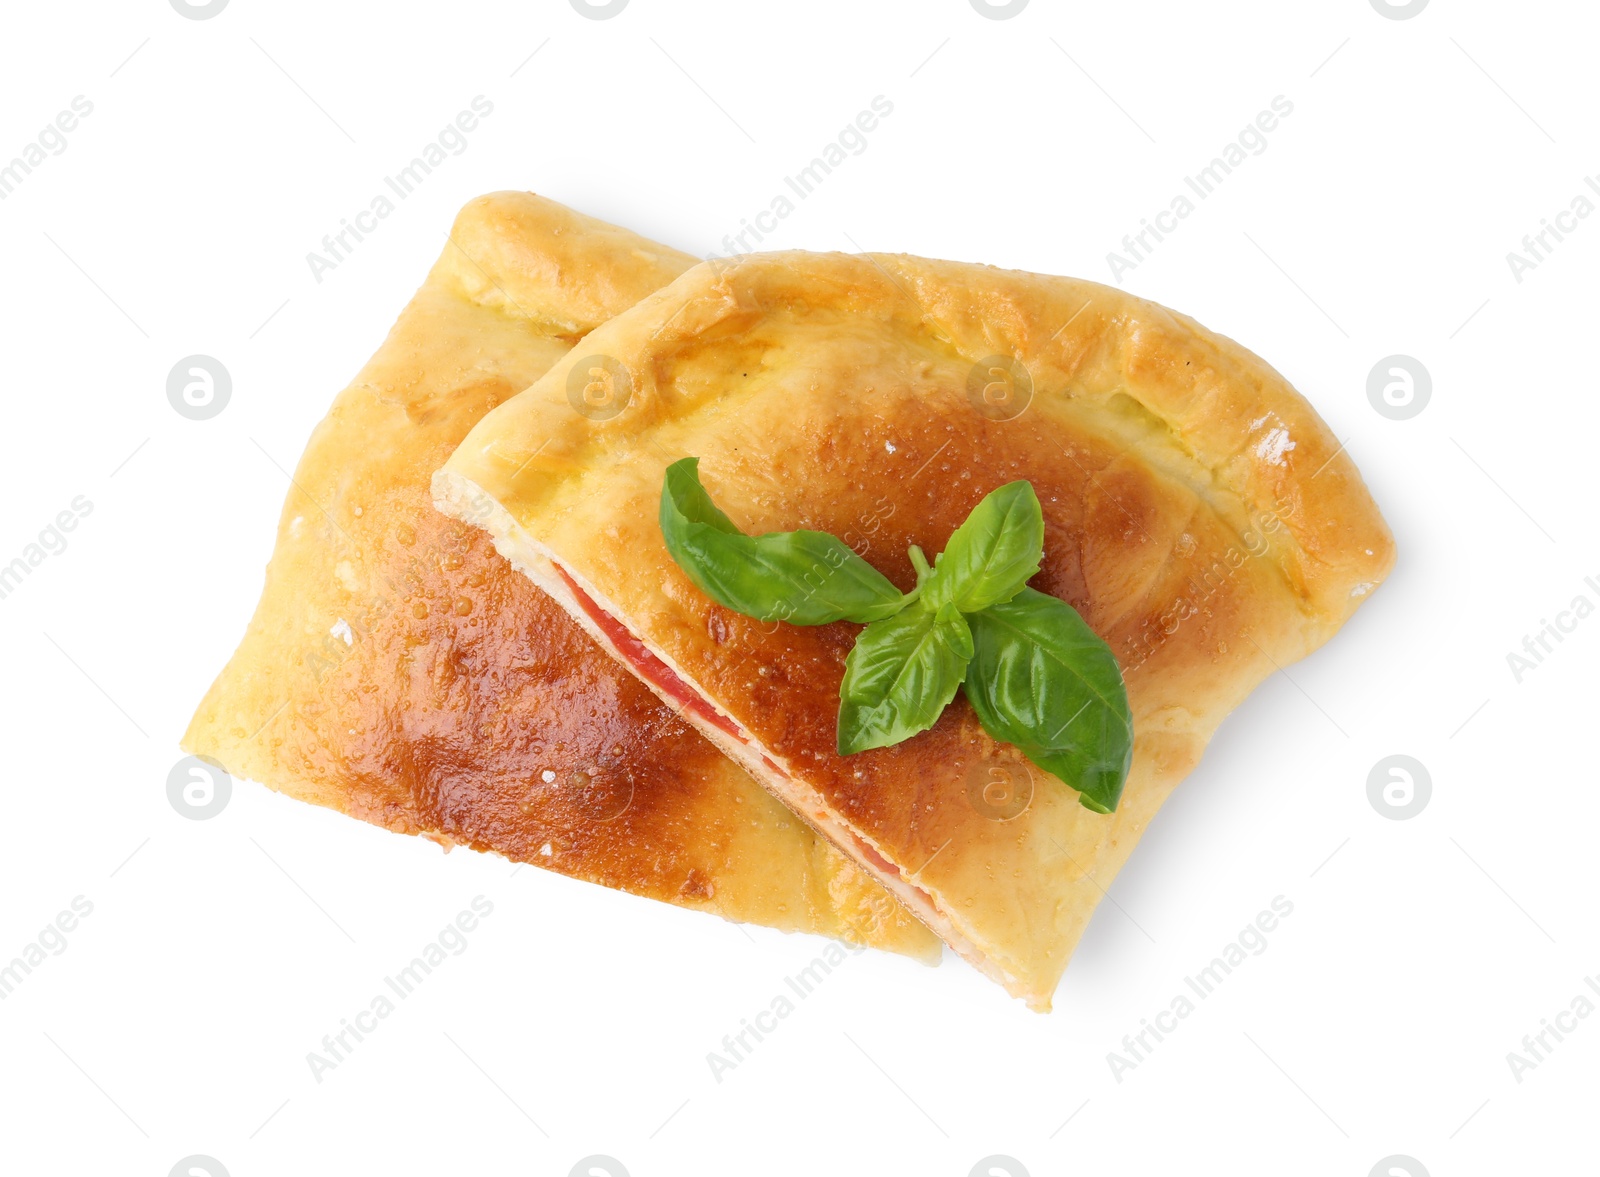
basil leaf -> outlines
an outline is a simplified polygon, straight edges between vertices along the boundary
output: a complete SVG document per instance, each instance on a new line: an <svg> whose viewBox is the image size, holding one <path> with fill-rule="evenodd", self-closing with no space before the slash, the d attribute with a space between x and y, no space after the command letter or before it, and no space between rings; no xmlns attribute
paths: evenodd
<svg viewBox="0 0 1600 1177"><path fill-rule="evenodd" d="M846 672L841 688L837 746L842 755L895 744L932 726L957 692L973 653L973 639L965 617L949 602L936 612L916 603L890 618L872 623L861 633L846 662Z"/></svg>
<svg viewBox="0 0 1600 1177"><path fill-rule="evenodd" d="M763 620L781 620L800 625L817 625L840 620L870 623L901 611L907 600L886 578L833 535L815 531L775 532L753 537L745 535L713 502L698 480L697 458L685 458L667 467L658 519L670 556L705 594L731 610Z"/></svg>
<svg viewBox="0 0 1600 1177"><path fill-rule="evenodd" d="M1013 598L1040 569L1043 538L1042 508L1031 484L1021 479L1002 486L985 497L951 537L924 586L925 599L935 608L951 601L963 612L970 614Z"/></svg>
<svg viewBox="0 0 1600 1177"><path fill-rule="evenodd" d="M1101 814L1115 811L1132 758L1132 719L1120 671L1110 649L1064 601L1027 588L1010 601L991 606L970 618L974 650L964 689L984 728L994 739L1015 745L1034 763L1078 791L1082 805Z"/></svg>

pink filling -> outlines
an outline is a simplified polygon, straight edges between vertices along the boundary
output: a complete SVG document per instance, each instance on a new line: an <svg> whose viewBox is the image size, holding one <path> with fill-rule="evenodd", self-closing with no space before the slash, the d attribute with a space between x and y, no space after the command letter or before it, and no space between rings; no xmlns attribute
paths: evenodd
<svg viewBox="0 0 1600 1177"><path fill-rule="evenodd" d="M684 709L691 712L744 743L750 742L732 720L718 712L623 625L603 609L579 587L565 569L557 566L557 570L586 613L602 631L620 655L632 665L638 673ZM778 769L768 760L769 767Z"/></svg>
<svg viewBox="0 0 1600 1177"><path fill-rule="evenodd" d="M751 742L738 725L715 709L619 621L603 609L582 589L564 569L557 565L556 569L584 611L602 631L615 649L644 678L684 709L703 719L747 745ZM876 870L889 877L898 877L901 871L861 837L851 834L853 842L859 856ZM763 753L762 760L773 771L787 777L787 773ZM906 883L933 907L932 897L922 888Z"/></svg>

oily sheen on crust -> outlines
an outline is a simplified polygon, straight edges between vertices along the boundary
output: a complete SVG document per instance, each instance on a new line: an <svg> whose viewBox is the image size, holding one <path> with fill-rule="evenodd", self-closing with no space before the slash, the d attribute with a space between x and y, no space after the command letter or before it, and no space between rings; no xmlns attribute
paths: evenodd
<svg viewBox="0 0 1600 1177"><path fill-rule="evenodd" d="M1218 724L1263 678L1326 642L1384 577L1393 560L1392 538L1348 457L1305 400L1254 354L1165 308L1092 283L924 259L790 253L698 267L596 332L584 345L628 370L633 393L625 410L603 422L574 413L565 398L565 364L483 419L434 482L444 509L475 517L612 652L643 668L606 636L585 602L623 624L651 657L704 698L726 722L684 714L787 804L870 870L970 961L1036 1007L1044 1008L1097 901L1168 793L1194 765ZM839 680L858 627L764 624L717 607L670 561L655 521L663 469L684 455L697 455L711 496L747 532L812 528L837 534L903 589L912 587L907 545L937 551L982 495L1017 477L1031 480L1045 510L1045 558L1032 587L1068 600L1116 653L1127 682L1136 738L1132 771L1117 813L1101 816L987 736L959 698L932 729L900 745L842 758L834 747Z"/></svg>
<svg viewBox="0 0 1600 1177"><path fill-rule="evenodd" d="M684 271L693 259L530 194L504 193L475 200L463 210L440 259L379 350L319 424L294 474L261 600L244 640L201 704L182 743L235 774L399 832L467 845L636 894L786 930L809 930L928 958L938 943L861 871L787 812L594 645L564 613L498 556L479 530L442 516L430 504L428 478L482 414L538 377L592 327Z"/></svg>

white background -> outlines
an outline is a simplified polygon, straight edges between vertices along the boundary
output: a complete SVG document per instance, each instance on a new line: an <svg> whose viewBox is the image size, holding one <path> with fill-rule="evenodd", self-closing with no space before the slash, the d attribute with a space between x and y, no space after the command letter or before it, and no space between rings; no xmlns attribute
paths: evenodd
<svg viewBox="0 0 1600 1177"><path fill-rule="evenodd" d="M1435 1176L1575 1170L1592 1150L1600 1017L1587 1020L1519 1083L1505 1058L1600 973L1594 901L1596 618L1517 683L1506 656L1600 576L1594 524L1596 216L1517 283L1505 258L1600 173L1592 6L1435 2L1412 20L1385 19L1367 2L1124 5L1036 0L1012 20L985 20L964 0L769 5L635 0L614 20L584 19L564 0L418 4L235 0L213 20L184 19L164 0L7 6L0 73L0 162L83 94L94 111L0 206L6 469L0 564L82 494L94 510L0 607L9 842L0 863L0 959L10 959L79 894L94 911L0 1006L0 1172L163 1175L190 1153L250 1175L470 1171L566 1175L580 1156L607 1154L633 1174L965 1174L991 1153L1030 1173L1367 1174L1381 1157L1408 1154ZM749 929L373 828L240 782L218 818L186 821L164 793L180 732L251 615L291 465L327 404L373 350L439 251L455 209L482 191L524 187L704 256L880 94L894 111L767 243L778 247L897 250L1110 280L1107 256L1280 94L1294 114L1123 283L1247 344L1286 374L1347 443L1399 538L1397 572L1328 649L1265 684L1230 720L1110 890L1045 1017L1030 1013L954 958L936 970L875 953L851 959L719 1085L705 1055L778 993L822 942ZM495 910L450 962L319 1085L306 1057L477 894ZM319 285L305 256L480 93L495 105L469 142ZM1118 1083L1105 1059L1278 894L1294 912L1191 1018ZM166 401L167 371L191 352L217 356L234 376L233 401L212 421L186 421ZM1432 401L1412 420L1387 420L1366 399L1368 371L1393 352L1417 357L1433 376ZM1390 821L1367 801L1368 770L1392 752L1422 760L1434 791L1419 817Z"/></svg>

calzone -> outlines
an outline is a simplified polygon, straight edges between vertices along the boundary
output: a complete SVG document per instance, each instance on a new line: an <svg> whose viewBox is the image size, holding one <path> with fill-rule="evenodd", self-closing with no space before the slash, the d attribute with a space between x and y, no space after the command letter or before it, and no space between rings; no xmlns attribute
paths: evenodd
<svg viewBox="0 0 1600 1177"><path fill-rule="evenodd" d="M781 253L699 266L597 330L531 388L484 416L433 482L442 509L486 527L498 547L605 647L802 818L877 878L959 953L1033 1007L1045 1009L1087 919L1166 796L1194 766L1219 723L1262 679L1325 643L1383 579L1393 560L1392 538L1349 457L1306 401L1257 356L1172 310L1084 281L907 257ZM893 746L843 757L835 744L840 681L859 626L844 622L808 628L744 617L712 603L670 559L657 520L665 467L691 455L712 498L745 533L815 529L840 537L905 592L915 583L908 546L936 553L982 497L1011 480L1029 479L1044 507L1044 559L1031 587L1069 602L1115 653L1125 677L1135 733L1131 775L1115 813L1092 813L1071 789L988 736L960 695L931 729ZM571 394L579 365L611 371L629 387L626 406L606 417L580 411Z"/></svg>
<svg viewBox="0 0 1600 1177"><path fill-rule="evenodd" d="M571 876L728 918L827 935L929 958L939 943L861 869L795 818L597 647L564 612L513 570L478 529L444 517L430 505L429 478L479 418L545 373L594 327L685 271L694 259L530 194L502 193L475 200L462 211L437 263L383 344L318 425L293 475L258 608L239 647L198 708L182 744L232 773L396 831L487 850ZM588 394L603 413L604 389Z"/></svg>

